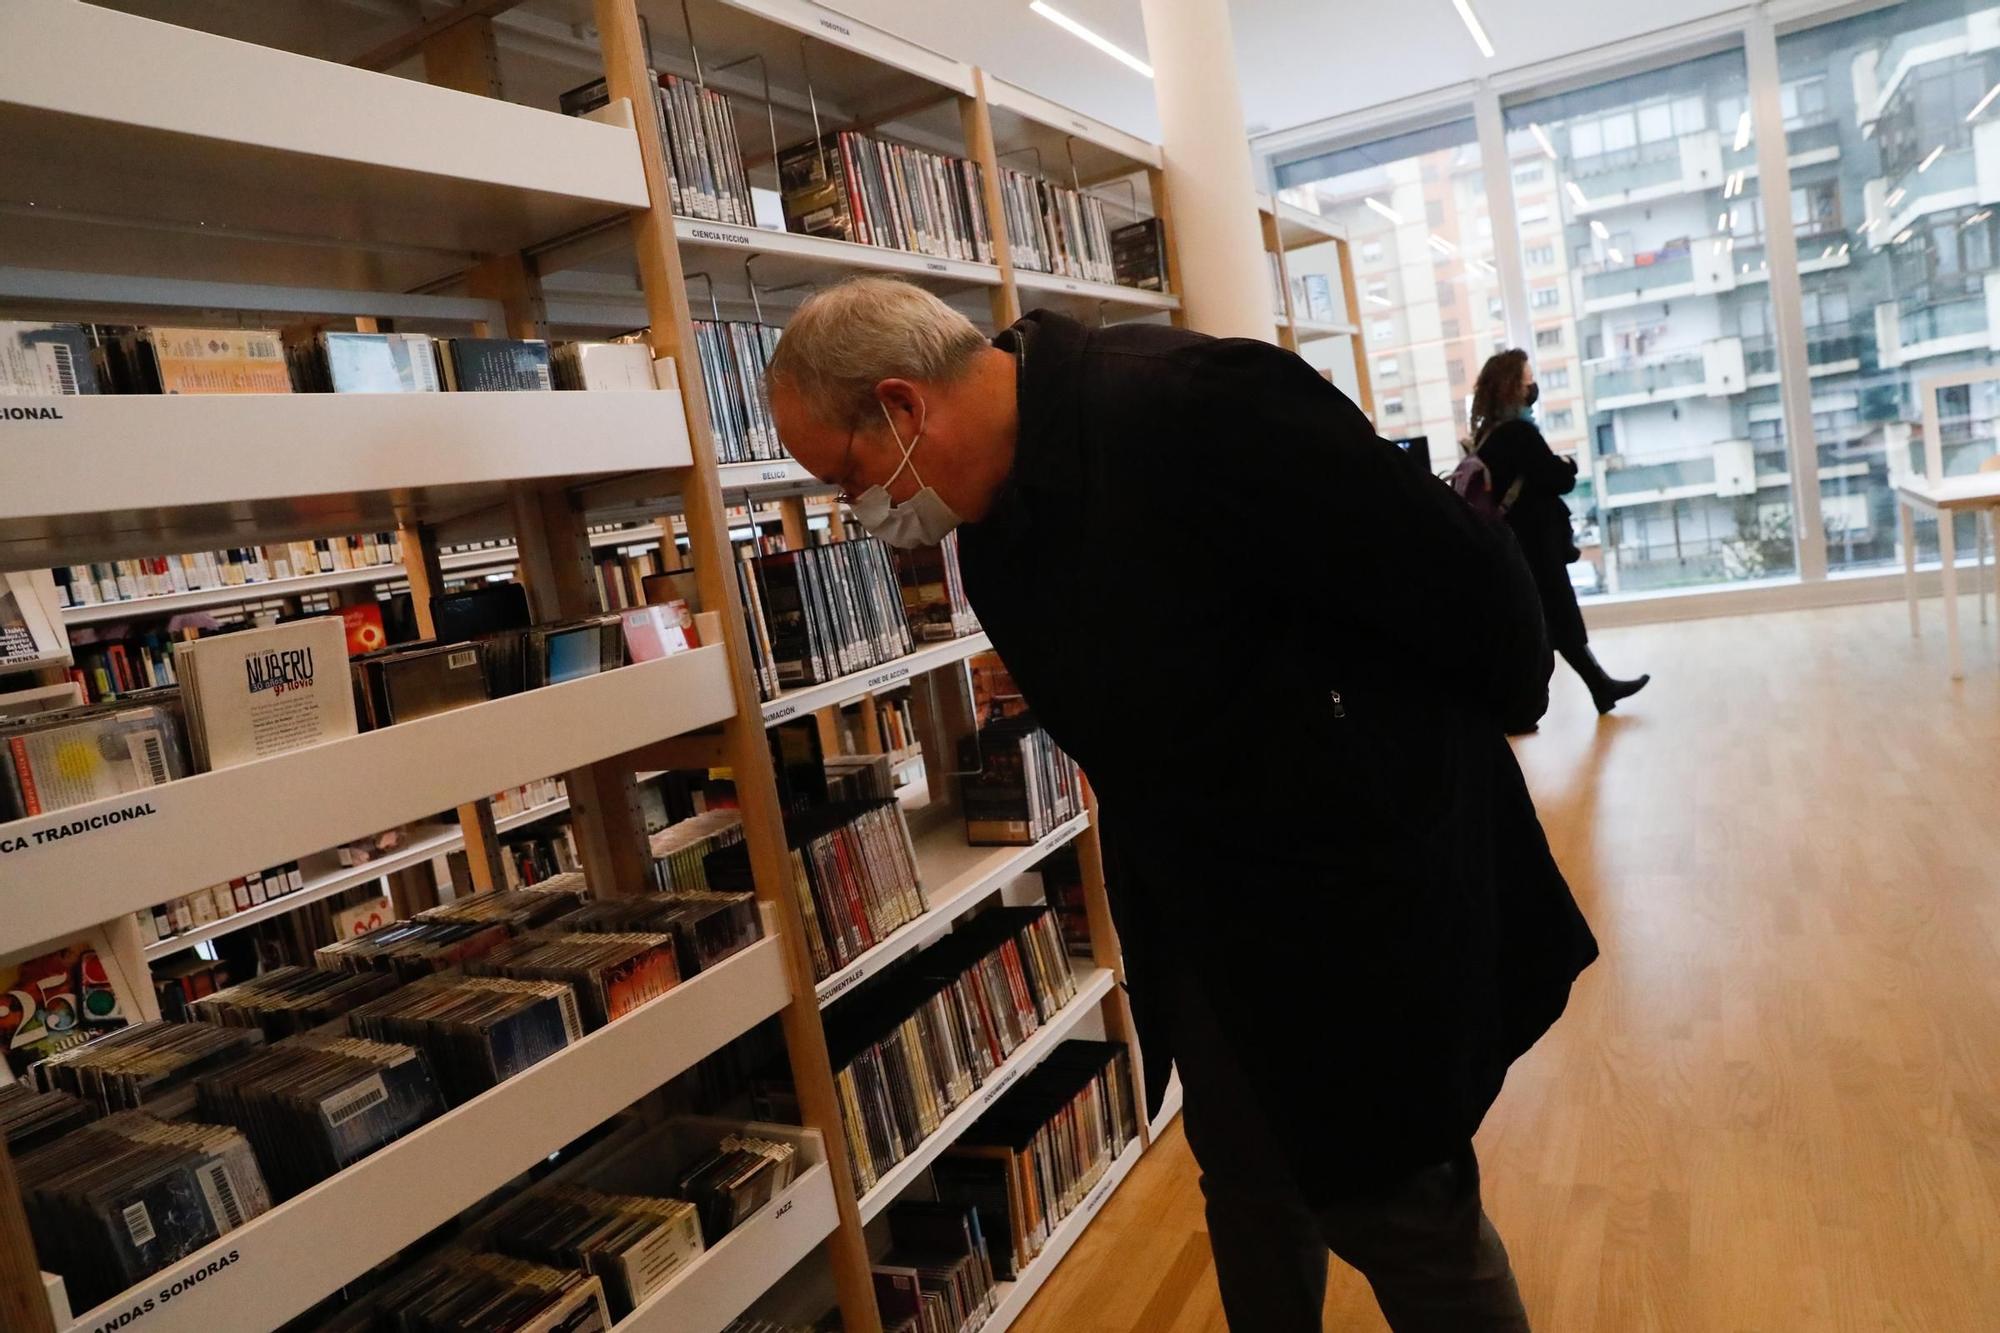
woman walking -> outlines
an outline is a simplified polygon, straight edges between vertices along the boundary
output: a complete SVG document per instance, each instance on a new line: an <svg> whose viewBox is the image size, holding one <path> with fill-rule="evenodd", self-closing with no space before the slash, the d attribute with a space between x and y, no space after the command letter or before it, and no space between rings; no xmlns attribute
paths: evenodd
<svg viewBox="0 0 2000 1333"><path fill-rule="evenodd" d="M1525 350L1513 349L1496 354L1484 365L1475 388L1471 411L1472 442L1470 448L1486 466L1493 496L1499 502L1535 577L1551 645L1584 681L1601 715L1648 684L1649 675L1629 680L1613 679L1596 660L1588 644L1586 626L1566 567L1581 556L1573 541L1569 510L1561 497L1573 491L1578 475L1575 461L1555 455L1531 417L1540 390Z"/></svg>

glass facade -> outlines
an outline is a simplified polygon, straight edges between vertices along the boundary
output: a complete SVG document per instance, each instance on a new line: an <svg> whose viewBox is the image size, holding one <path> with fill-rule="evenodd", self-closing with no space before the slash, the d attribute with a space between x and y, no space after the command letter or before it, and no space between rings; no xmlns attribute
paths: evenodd
<svg viewBox="0 0 2000 1333"><path fill-rule="evenodd" d="M1287 165L1280 173L1281 198L1346 226L1352 248L1379 431L1388 436L1428 436L1431 459L1447 470L1457 460L1454 443L1465 436L1470 393L1481 364L1505 342L1503 310L1475 126L1469 119Z"/></svg>
<svg viewBox="0 0 2000 1333"><path fill-rule="evenodd" d="M1549 329L1580 353L1584 430L1576 460L1593 483L1571 498L1587 570L1577 571L1579 588L1611 594L1785 576L1797 569L1787 460L1773 363L1754 373L1751 344L1770 335L1770 305L1762 213L1750 182L1757 147L1749 126L1745 58L1731 51L1507 108L1509 153L1537 153L1560 181L1549 217L1522 221L1520 238L1537 341ZM1551 233L1569 258L1567 280L1551 293L1531 262L1548 251Z"/></svg>
<svg viewBox="0 0 2000 1333"><path fill-rule="evenodd" d="M1829 567L1838 571L1901 561L1892 487L1899 477L1924 470L1921 384L1929 378L1989 366L2000 343L2000 275L1994 272L2000 229L1991 204L2000 203L2000 100L1986 97L2000 81L2000 6L1918 0L1779 37L1780 74L1788 94L1809 90L1815 111L1786 117L1795 199L1803 189L1846 226L1836 247L1849 261L1807 277L1804 316ZM1983 385L1945 390L1940 400L1940 441L1947 475L1973 471L1994 454L2000 388ZM1935 524L1920 528L1920 555L1936 558ZM1825 248L1800 235L1802 269ZM1962 518L1961 549L1971 542L1970 518Z"/></svg>
<svg viewBox="0 0 2000 1333"><path fill-rule="evenodd" d="M1585 595L1708 587L1797 574L1800 549L1824 550L1830 572L1887 567L1901 559L1894 502L1896 480L1925 470L1924 387L1929 380L1993 366L2000 328L2000 2L1908 0L1852 18L1801 24L1776 39L1789 190L1774 192L1761 180L1745 56L1740 45L1553 95L1506 98L1501 106L1516 225L1500 242L1518 248L1525 276L1521 322L1544 387L1539 417L1553 447L1576 457L1584 478L1570 504L1583 557L1571 575ZM1434 459L1454 458L1437 440L1463 438L1472 376L1506 335L1472 109L1435 128L1275 164L1287 199L1345 223L1354 240L1371 364L1398 360L1385 434L1430 434ZM1766 242L1773 209L1785 210L1796 242L1820 522L1810 533L1798 526ZM1942 470L1952 476L1994 460L2000 429L2000 385L1947 387L1939 397ZM1920 556L1936 558L1935 524L1919 524ZM1972 550L1970 518L1961 518L1960 552Z"/></svg>

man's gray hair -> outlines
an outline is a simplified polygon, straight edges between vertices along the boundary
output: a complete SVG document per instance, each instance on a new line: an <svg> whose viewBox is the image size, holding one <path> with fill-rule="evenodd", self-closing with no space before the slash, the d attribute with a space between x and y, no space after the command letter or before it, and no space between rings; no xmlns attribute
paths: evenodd
<svg viewBox="0 0 2000 1333"><path fill-rule="evenodd" d="M852 429L875 416L875 386L880 380L951 381L967 369L978 352L990 343L969 320L928 291L904 281L872 276L851 278L806 300L786 326L768 368L771 383L783 383L800 396L807 411L830 426Z"/></svg>

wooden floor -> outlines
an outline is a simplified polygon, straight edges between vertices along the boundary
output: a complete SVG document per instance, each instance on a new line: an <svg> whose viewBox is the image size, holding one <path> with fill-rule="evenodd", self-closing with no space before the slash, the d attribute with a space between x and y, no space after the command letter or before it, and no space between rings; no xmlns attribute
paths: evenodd
<svg viewBox="0 0 2000 1333"><path fill-rule="evenodd" d="M1653 687L1600 727L1577 680L1560 666L1552 717L1518 748L1557 854L1604 947L1561 1024L1516 1067L1479 1137L1489 1209L1511 1250L1530 1312L1540 1333L1888 1330L2000 1331L2000 684L1993 628L1979 626L1968 599L1967 681L1947 684L1937 602L1927 603L1927 638L1913 643L1901 604L1648 627L1600 634L1596 647L1613 672L1653 671ZM1224 1330L1192 1162L1177 1127L1111 1201L1015 1329L1020 1333L1206 1333ZM1364 1284L1337 1263L1326 1310L1328 1330L1383 1329Z"/></svg>

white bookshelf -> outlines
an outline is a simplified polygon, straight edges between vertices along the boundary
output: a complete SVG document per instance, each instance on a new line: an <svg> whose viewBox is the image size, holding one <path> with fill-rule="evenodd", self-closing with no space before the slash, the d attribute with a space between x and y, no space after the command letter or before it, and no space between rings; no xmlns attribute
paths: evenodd
<svg viewBox="0 0 2000 1333"><path fill-rule="evenodd" d="M170 615L217 606L286 598L404 577L402 566L391 564L321 573L113 601L66 607L61 611L66 625L75 626L113 622L148 616Z"/></svg>
<svg viewBox="0 0 2000 1333"><path fill-rule="evenodd" d="M1290 327L1301 342L1341 336L1352 337L1360 331L1351 324L1292 318L1281 319L1281 323Z"/></svg>
<svg viewBox="0 0 2000 1333"><path fill-rule="evenodd" d="M0 825L0 846L19 845L1 861L10 880L65 886L65 892L25 895L10 909L10 939L48 940L143 909L260 867L271 866L514 787L724 720L734 714L723 648L708 647L183 779L135 793ZM128 810L142 810L140 817L40 842L35 835Z"/></svg>
<svg viewBox="0 0 2000 1333"><path fill-rule="evenodd" d="M56 398L15 397L8 406L53 412L54 418L11 421L9 484L0 490L0 566L29 567L253 544L275 539L392 530L402 521L439 522L486 515L497 530L504 525L509 491L518 482L573 483L590 476L659 473L662 494L673 486L667 470L686 467L692 456L678 391L611 392L219 395L215 396L105 395Z"/></svg>
<svg viewBox="0 0 2000 1333"><path fill-rule="evenodd" d="M175 277L407 290L464 268L466 256L515 252L647 205L636 135L631 130L382 75L67 0L11 0L0 8L0 138L9 144L9 194L36 207L0 212L0 254L35 256L41 267L131 273L135 255L170 259Z"/></svg>
<svg viewBox="0 0 2000 1333"><path fill-rule="evenodd" d="M273 899L252 908L145 945L144 954L148 962L291 912L304 906L380 880L390 875L464 848L463 832L455 826L422 826L422 834L403 847L358 865L334 868L309 879L302 890ZM565 796L495 819L496 832L503 832L569 811L569 799Z"/></svg>
<svg viewBox="0 0 2000 1333"><path fill-rule="evenodd" d="M867 695L897 686L917 676L966 659L991 649L990 639L982 631L968 636L930 645L885 664L849 674L824 683L783 692L763 704L763 715L767 727L822 709L856 701Z"/></svg>
<svg viewBox="0 0 2000 1333"><path fill-rule="evenodd" d="M1163 1094L1161 1108L1158 1114L1150 1120L1148 1135L1149 1142L1158 1140L1170 1127L1173 1119L1181 1113L1183 1098L1183 1090L1177 1071L1171 1073L1168 1085Z"/></svg>
<svg viewBox="0 0 2000 1333"><path fill-rule="evenodd" d="M696 1258L666 1287L645 1301L615 1327L615 1333L719 1333L761 1296L778 1277L803 1260L839 1226L838 1208L822 1141L814 1131L753 1124L750 1131L765 1136L778 1135L793 1143L798 1151L797 1177L762 1209Z"/></svg>
<svg viewBox="0 0 2000 1333"><path fill-rule="evenodd" d="M177 322L206 323L221 309L273 326L272 311L461 323L519 316L465 275L484 259L532 252L553 327L625 331L654 319L632 271L707 270L728 318L749 318L746 258L761 290L875 271L914 279L961 303L1048 305L1084 319L1179 319L1178 297L889 249L674 217L671 245L647 249L624 219L651 206L629 105L582 120L539 107L595 73L593 7L575 0L498 11L499 54L514 105L63 0L0 4L0 131L24 151L8 161L9 199L37 204L1 210L0 289L57 304L188 313ZM502 542L443 558L450 576L511 566L521 489L567 488L587 523L629 518L642 526L590 538L597 548L659 541L695 458L680 394L297 395L10 400L61 414L7 424L17 466L0 489L0 567L45 567L423 525L423 542ZM737 714L722 647L453 712L1 828L0 875L63 890L17 897L2 945L55 938L218 882L721 721L728 734L862 697L990 647L982 633ZM789 1003L799 966L796 941L769 939L138 1285L137 1296L207 1273L144 1319L150 1333L277 1326ZM810 52L812 87L774 87L782 144L809 137L813 101L827 129L864 122L886 137L953 154L971 148L973 116L991 120L1001 152L1038 145L1050 181L1159 172L1158 148L811 0L688 0L709 77L735 99L746 151L762 151L764 110L735 56L762 53L783 85ZM843 1180L817 1147L792 1186L623 1323L620 1330L717 1331L820 1245L854 1290L859 1236L841 1223ZM1030 848L969 848L955 811L919 812L915 833L931 910L816 991L822 1002L938 937L1051 849L1092 833L1081 816ZM1117 995L1111 969L1081 968L1079 994L861 1202L874 1218L996 1099ZM298 595L408 576L391 566L73 609L74 625ZM440 827L396 855L316 879L306 891L149 948L152 958L274 916L463 845L463 835ZM1131 1147L1003 1299L1002 1327L1016 1315L1131 1166ZM827 487L789 459L718 467L724 501L824 493ZM607 31L641 12L659 35L682 31L672 0L617 0L595 12ZM241 32L250 22L225 0L189 0L189 21ZM141 817L39 844L33 834L139 806ZM71 1323L81 1333L119 1314L124 1297ZM679 311L655 343L687 348ZM765 318L781 322L791 295L766 300ZM698 559L712 551L710 523L690 543ZM498 822L547 817L558 802ZM672 67L676 36L655 44Z"/></svg>
<svg viewBox="0 0 2000 1333"><path fill-rule="evenodd" d="M498 1086L437 1118L81 1317L71 1333L86 1333L156 1293L235 1255L231 1261L155 1309L143 1322L147 1333L213 1333L220 1329L273 1329L415 1241L783 1007L790 998L780 941L768 937Z"/></svg>
<svg viewBox="0 0 2000 1333"><path fill-rule="evenodd" d="M929 906L927 910L815 987L822 1008L907 954L930 946L949 932L959 916L1089 828L1089 815L1078 815L1032 845L1008 847L971 847L965 842L962 818L957 810L937 805L910 818L919 874Z"/></svg>
<svg viewBox="0 0 2000 1333"><path fill-rule="evenodd" d="M1108 968L1079 969L1077 996L1015 1050L974 1095L944 1118L939 1128L905 1158L880 1176L875 1186L860 1196L858 1206L863 1222L872 1220L898 1198L958 1137L1027 1072L1041 1063L1116 987L1114 975Z"/></svg>
<svg viewBox="0 0 2000 1333"><path fill-rule="evenodd" d="M804 282L830 282L856 272L877 272L962 284L997 286L1002 278L997 266L884 247L781 231L677 217L676 236L683 248L693 252L697 261L714 258L717 251L731 256L729 262L740 264L742 256L763 256L756 269L760 287L781 287Z"/></svg>
<svg viewBox="0 0 2000 1333"><path fill-rule="evenodd" d="M1002 1333L1017 1320L1099 1213L1112 1194L1123 1184L1144 1153L1144 1139L1136 1138L1123 1148L1079 1206L1057 1226L1038 1255L1011 1281L999 1284L999 1299L994 1312L981 1328L981 1333Z"/></svg>

